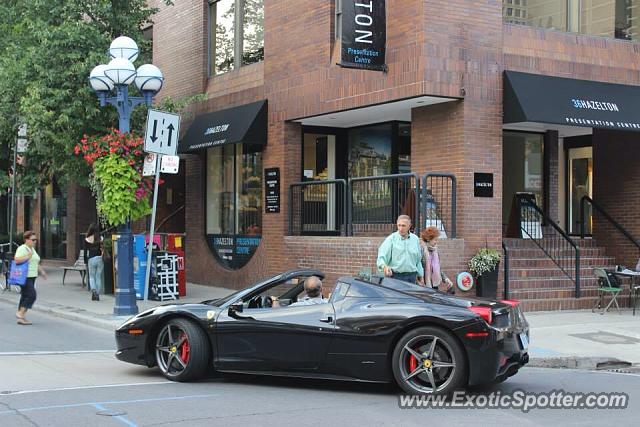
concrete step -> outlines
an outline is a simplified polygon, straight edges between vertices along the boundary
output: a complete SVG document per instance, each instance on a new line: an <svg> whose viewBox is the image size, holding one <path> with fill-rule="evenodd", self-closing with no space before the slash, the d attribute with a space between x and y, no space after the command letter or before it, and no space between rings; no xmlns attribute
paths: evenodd
<svg viewBox="0 0 640 427"><path fill-rule="evenodd" d="M554 267L525 268L510 268L509 275L510 280L513 280L523 278L539 278L562 277L566 276L562 270L554 264ZM582 278L593 276L593 267L589 266L582 267L581 265L580 272ZM573 274L576 268L572 267L570 271Z"/></svg>
<svg viewBox="0 0 640 427"><path fill-rule="evenodd" d="M542 249L535 247L537 248L519 248L509 249L509 255L510 259L514 258L527 258L546 257L545 253ZM592 248L581 248L580 253L581 257L587 257L606 256L605 249L601 247L596 247ZM564 250L553 252L556 254L569 257L575 255L575 251L572 249L566 249Z"/></svg>
<svg viewBox="0 0 640 427"><path fill-rule="evenodd" d="M534 240L530 239L522 239L506 238L502 240L509 249L524 248L537 248L538 246ZM579 237L571 236L571 240L578 246L582 248L592 248L599 247L595 239L580 239ZM545 238L541 239L534 239L537 240L545 240Z"/></svg>
<svg viewBox="0 0 640 427"><path fill-rule="evenodd" d="M527 300L548 299L558 299L562 298L571 299L575 297L575 290L572 286L571 288L555 289L509 289L509 298L523 301ZM589 287L587 288L581 288L581 298L588 298L597 297L599 291L594 287Z"/></svg>
<svg viewBox="0 0 640 427"><path fill-rule="evenodd" d="M575 286L574 282L565 276L563 277L537 278L515 279L509 279L509 287L511 290L522 289L573 289ZM590 277L581 278L580 284L582 288L596 287L597 282L595 278L592 276Z"/></svg>
<svg viewBox="0 0 640 427"><path fill-rule="evenodd" d="M550 258L546 257L542 258L532 257L526 258L509 258L509 265L510 269L525 268L552 268L557 264ZM580 257L581 268L584 267L591 267L595 266L600 267L613 267L615 264L615 258L608 256L597 256L595 257ZM575 257L564 257L557 260L564 265L573 266L575 265Z"/></svg>
<svg viewBox="0 0 640 427"><path fill-rule="evenodd" d="M579 299L571 298L551 298L524 300L521 301L521 307L525 312L540 311L580 310L583 309L592 309L596 303L598 299L597 297L584 297ZM628 307L628 298L622 298L618 297L618 303L620 307ZM607 296L604 301L605 306L610 300ZM611 308L608 313L616 314L614 308L612 313Z"/></svg>

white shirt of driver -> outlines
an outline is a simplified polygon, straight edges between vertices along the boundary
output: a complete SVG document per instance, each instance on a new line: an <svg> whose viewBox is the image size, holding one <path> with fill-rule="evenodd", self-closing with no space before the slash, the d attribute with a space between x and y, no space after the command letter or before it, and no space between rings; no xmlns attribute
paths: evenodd
<svg viewBox="0 0 640 427"><path fill-rule="evenodd" d="M322 298L321 296L317 297L311 298L307 296L303 298L303 299L289 305L290 307L293 306L305 306L310 305L323 304L328 302L328 300Z"/></svg>

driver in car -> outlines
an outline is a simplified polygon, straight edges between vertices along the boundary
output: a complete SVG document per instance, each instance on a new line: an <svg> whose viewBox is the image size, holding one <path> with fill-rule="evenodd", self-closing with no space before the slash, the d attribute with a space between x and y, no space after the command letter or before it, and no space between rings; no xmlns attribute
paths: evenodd
<svg viewBox="0 0 640 427"><path fill-rule="evenodd" d="M304 298L300 299L296 302L289 305L288 307L298 306L302 306L320 304L326 303L329 301L323 298L322 293L322 282L320 278L316 276L311 276L306 279L304 284L304 288L306 295ZM273 303L271 307L281 307L277 297L272 296L271 298Z"/></svg>

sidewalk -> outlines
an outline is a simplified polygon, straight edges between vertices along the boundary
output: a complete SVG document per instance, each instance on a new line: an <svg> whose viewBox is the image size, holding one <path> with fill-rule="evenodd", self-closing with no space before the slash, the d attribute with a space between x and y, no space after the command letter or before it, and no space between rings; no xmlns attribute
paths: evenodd
<svg viewBox="0 0 640 427"><path fill-rule="evenodd" d="M533 312L525 314L531 326L530 366L593 369L626 368L624 363L615 363L619 361L634 365L631 370L640 369L640 311L633 317L630 309L618 313L614 311L602 315L589 311ZM89 292L81 286L79 273L71 271L67 273L64 286L62 286L62 265L69 265L64 262L44 261L43 265L48 273L48 280L38 279L37 286L38 298L33 310L77 321L113 331L130 316L113 316L114 295L101 295L100 301L91 301ZM175 301L179 303L190 303L221 297L233 292L234 290L187 283L187 296ZM0 292L0 303L17 306L19 295L12 292ZM171 301L136 301L140 312L155 306L171 303Z"/></svg>
<svg viewBox="0 0 640 427"><path fill-rule="evenodd" d="M47 313L71 320L77 320L83 323L110 330L114 330L131 316L114 316L113 311L115 300L114 295L100 295L100 301L92 301L91 296L86 287L82 289L82 283L79 272L73 271L67 271L64 287L62 283L63 270L59 267L70 265L66 262L46 260L41 264L47 272L48 277L45 281L42 277L37 279L37 300L33 308L34 311ZM179 299L175 303L192 303L224 296L235 291L229 289L205 286L187 283L187 296ZM0 292L0 302L9 303L17 307L20 295L14 292ZM169 304L173 301L144 301L138 300L137 305L140 312L159 305Z"/></svg>

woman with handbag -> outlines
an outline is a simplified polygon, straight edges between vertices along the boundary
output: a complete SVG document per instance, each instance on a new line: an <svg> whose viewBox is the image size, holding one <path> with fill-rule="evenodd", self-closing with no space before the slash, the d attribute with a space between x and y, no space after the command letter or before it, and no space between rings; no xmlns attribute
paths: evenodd
<svg viewBox="0 0 640 427"><path fill-rule="evenodd" d="M41 274L45 280L48 277L45 271L40 265L40 258L35 248L37 240L36 233L30 230L24 232L24 244L17 249L15 254L14 259L17 264L28 262L28 272L26 282L22 287L18 310L16 313L17 323L21 325L31 325L32 323L25 318L27 310L31 309L36 299L36 289L35 284L37 276Z"/></svg>

